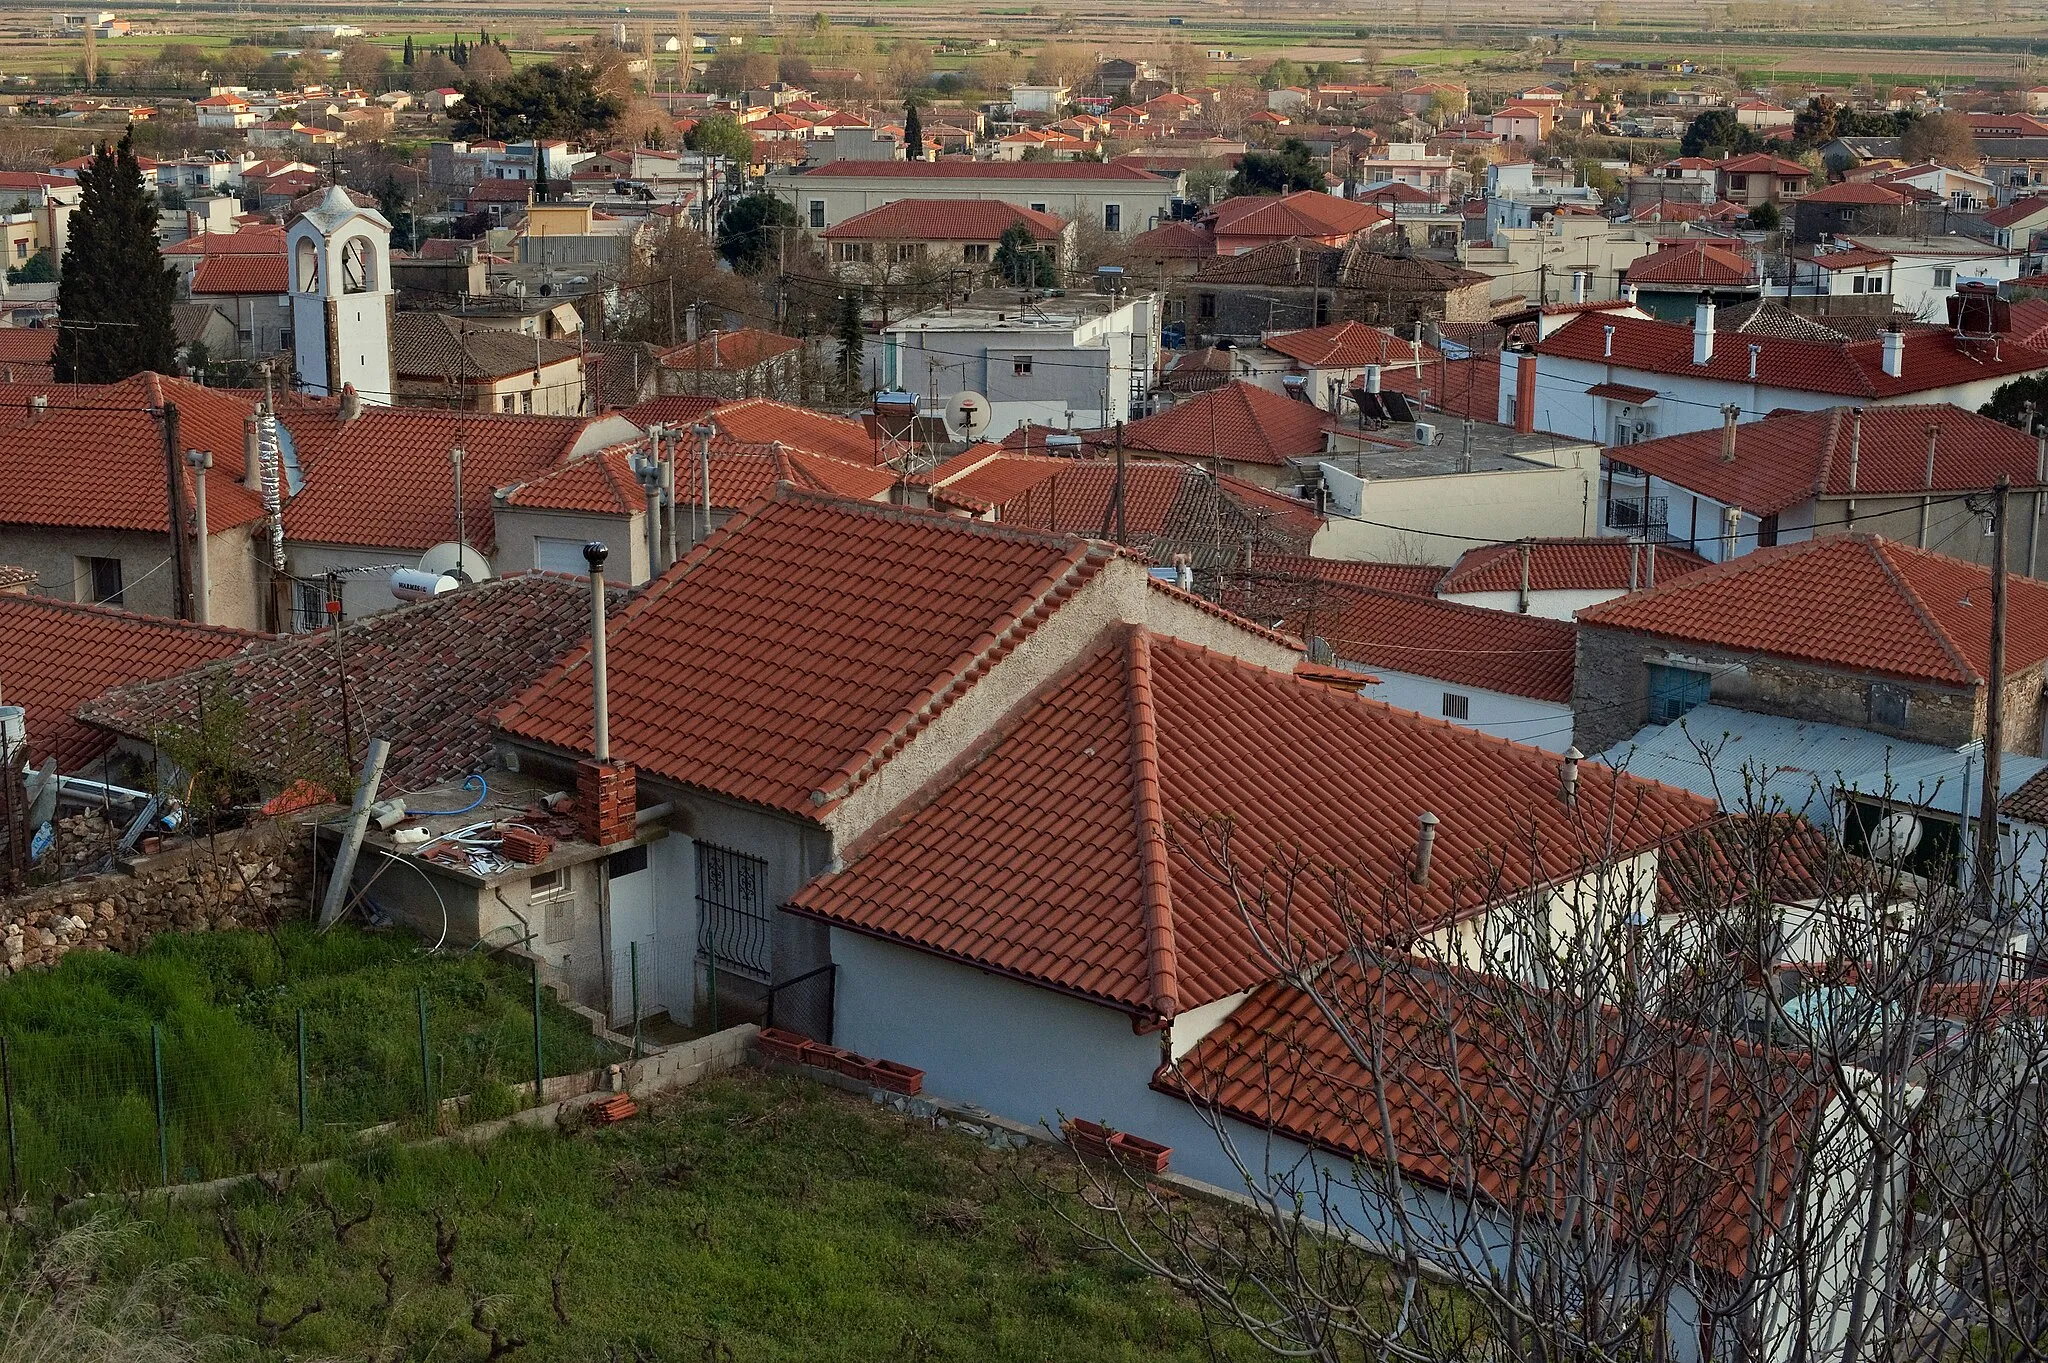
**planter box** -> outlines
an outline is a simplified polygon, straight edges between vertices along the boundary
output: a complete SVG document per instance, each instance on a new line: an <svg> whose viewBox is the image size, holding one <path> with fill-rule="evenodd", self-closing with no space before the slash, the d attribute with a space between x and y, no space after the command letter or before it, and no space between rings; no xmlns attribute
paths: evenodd
<svg viewBox="0 0 2048 1363"><path fill-rule="evenodd" d="M1171 1151L1170 1147L1126 1133L1119 1132L1110 1137L1109 1144L1113 1153L1124 1162L1149 1173L1160 1174L1167 1171Z"/></svg>
<svg viewBox="0 0 2048 1363"><path fill-rule="evenodd" d="M870 1069L871 1082L878 1088L907 1096L918 1096L921 1092L924 1071L884 1059L872 1062Z"/></svg>
<svg viewBox="0 0 2048 1363"><path fill-rule="evenodd" d="M819 1068L836 1071L840 1070L840 1061L852 1054L844 1049L812 1041L806 1048L801 1062Z"/></svg>
<svg viewBox="0 0 2048 1363"><path fill-rule="evenodd" d="M816 1049L810 1039L798 1034L775 1028L762 1028L757 1037L757 1045L762 1054L770 1059L786 1063L810 1063L811 1053Z"/></svg>
<svg viewBox="0 0 2048 1363"><path fill-rule="evenodd" d="M1068 1119L1062 1122L1062 1131L1069 1145L1080 1155L1106 1160L1112 1152L1112 1132L1099 1124L1079 1119Z"/></svg>
<svg viewBox="0 0 2048 1363"><path fill-rule="evenodd" d="M843 1050L838 1050L831 1060L831 1067L842 1075L864 1083L873 1083L875 1062L867 1057Z"/></svg>

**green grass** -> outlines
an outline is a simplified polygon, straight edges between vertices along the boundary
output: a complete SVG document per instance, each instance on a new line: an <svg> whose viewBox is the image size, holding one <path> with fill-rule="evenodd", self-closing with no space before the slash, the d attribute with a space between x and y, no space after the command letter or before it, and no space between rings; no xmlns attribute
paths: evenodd
<svg viewBox="0 0 2048 1363"><path fill-rule="evenodd" d="M117 1271L190 1261L196 1325L253 1343L230 1357L256 1357L258 1286L269 1285L264 1318L283 1321L316 1296L324 1308L281 1337L271 1357L482 1359L488 1342L469 1325L475 1300L487 1298L487 1321L529 1342L519 1360L981 1360L1202 1360L1252 1357L1243 1341L1221 1340L1213 1354L1193 1308L1108 1255L1088 1253L1056 1213L1064 1157L1042 1149L999 1154L958 1134L934 1130L838 1091L750 1070L707 1080L614 1129L518 1130L484 1146L374 1149L277 1193L250 1184L224 1206L134 1204L116 1215L144 1218ZM452 1283L439 1282L435 1212L455 1237ZM265 1258L260 1274L237 1264L225 1247L224 1218L252 1258L260 1238ZM345 1218L371 1208L370 1218L338 1244L321 1197ZM559 1262L565 1325L551 1301Z"/></svg>
<svg viewBox="0 0 2048 1363"><path fill-rule="evenodd" d="M528 975L483 956L425 955L412 937L338 929L323 937L295 924L272 934L252 931L161 935L139 956L73 952L54 971L21 973L0 984L0 1035L7 1039L20 1174L25 1190L77 1192L151 1185L159 1180L152 1025L159 1027L172 1179L188 1180L267 1166L331 1147L366 1126L423 1113L417 991L425 992L436 1097L473 1093L502 1110L512 1102L504 1087L532 1077L532 993ZM549 1074L588 1070L611 1057L584 1021L546 998L542 1046ZM297 1036L299 1010L306 1015L310 1133L297 1130Z"/></svg>

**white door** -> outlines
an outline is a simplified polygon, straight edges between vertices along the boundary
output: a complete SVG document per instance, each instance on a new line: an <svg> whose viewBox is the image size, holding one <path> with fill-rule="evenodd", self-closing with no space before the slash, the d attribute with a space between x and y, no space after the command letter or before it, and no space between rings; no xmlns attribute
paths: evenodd
<svg viewBox="0 0 2048 1363"><path fill-rule="evenodd" d="M537 570L582 576L587 575L587 563L582 552L585 541L581 540L535 536L534 541L534 565Z"/></svg>
<svg viewBox="0 0 2048 1363"><path fill-rule="evenodd" d="M637 997L640 1018L667 1008L656 967L656 945L653 872L649 869L649 847L642 845L616 853L607 859L611 979L610 1022L615 1031L629 1030L635 1021L634 1002Z"/></svg>

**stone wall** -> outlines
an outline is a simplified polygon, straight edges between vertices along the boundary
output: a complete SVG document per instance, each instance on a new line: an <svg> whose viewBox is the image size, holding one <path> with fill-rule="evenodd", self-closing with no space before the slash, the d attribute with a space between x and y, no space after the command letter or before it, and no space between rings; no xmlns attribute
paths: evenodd
<svg viewBox="0 0 2048 1363"><path fill-rule="evenodd" d="M266 824L206 839L172 843L153 857L127 859L112 873L75 879L0 900L0 974L54 964L68 952L83 950L136 951L161 932L218 930L262 926L306 911L309 845L302 831L291 825Z"/></svg>

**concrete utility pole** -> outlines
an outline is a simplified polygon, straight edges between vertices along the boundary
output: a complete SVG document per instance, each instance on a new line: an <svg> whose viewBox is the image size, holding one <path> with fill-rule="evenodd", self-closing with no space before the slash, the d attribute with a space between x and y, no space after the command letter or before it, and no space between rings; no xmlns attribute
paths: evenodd
<svg viewBox="0 0 2048 1363"><path fill-rule="evenodd" d="M1998 810L2003 732L2003 686L2007 605L2006 576L2006 515L2009 498L2009 478L2001 475L1991 495L1993 561L1991 565L1992 613L1989 647L1986 718L1974 889L1980 915L1993 918L1999 868Z"/></svg>
<svg viewBox="0 0 2048 1363"><path fill-rule="evenodd" d="M170 537L170 559L173 576L173 612L178 619L192 619L190 589L185 550L185 523L180 469L179 414L175 404L167 401L163 405L160 415L165 460L167 505Z"/></svg>
<svg viewBox="0 0 2048 1363"><path fill-rule="evenodd" d="M206 474L213 464L212 453L199 449L190 449L185 452L185 458L191 468L194 494L195 526L193 568L193 619L199 624L210 624L210 564L208 534L209 525Z"/></svg>

